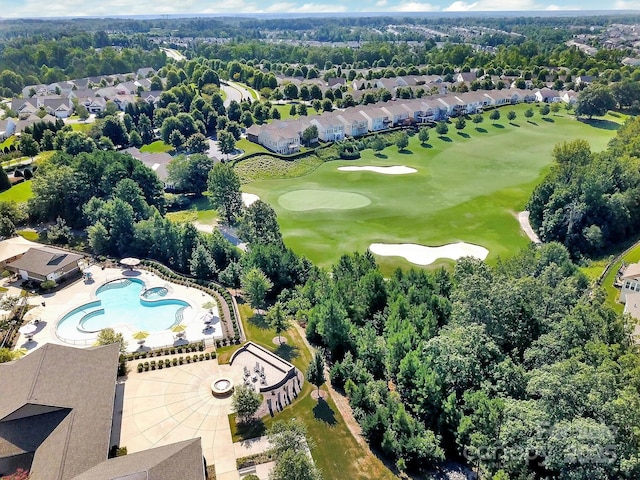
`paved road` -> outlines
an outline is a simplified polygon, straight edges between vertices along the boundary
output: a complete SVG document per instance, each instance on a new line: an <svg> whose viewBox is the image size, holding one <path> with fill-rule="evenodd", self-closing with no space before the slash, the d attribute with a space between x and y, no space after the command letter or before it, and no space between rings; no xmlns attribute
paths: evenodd
<svg viewBox="0 0 640 480"><path fill-rule="evenodd" d="M227 82L227 85L222 84L221 88L226 94L226 98L224 103L225 107L228 107L231 101L234 100L239 103L243 100L249 99L253 100L253 98L250 91L242 85L235 82Z"/></svg>
<svg viewBox="0 0 640 480"><path fill-rule="evenodd" d="M177 50L163 47L160 47L160 50L164 51L167 56L177 61L179 61L186 60L186 58L183 54L178 51Z"/></svg>

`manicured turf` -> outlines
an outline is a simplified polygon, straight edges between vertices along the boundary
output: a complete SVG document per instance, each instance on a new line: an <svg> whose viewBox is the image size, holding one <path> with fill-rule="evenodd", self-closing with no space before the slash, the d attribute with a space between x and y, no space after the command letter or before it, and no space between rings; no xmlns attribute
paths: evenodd
<svg viewBox="0 0 640 480"><path fill-rule="evenodd" d="M311 172L324 163L317 156L311 156L294 161L281 159L268 155L261 155L245 160L234 162L234 168L243 184L259 180L272 179L283 179L300 177Z"/></svg>
<svg viewBox="0 0 640 480"><path fill-rule="evenodd" d="M335 404L323 386L325 401L318 402L311 397L310 392L316 388L306 381L297 399L274 417L266 416L261 421L253 423L249 429L238 429L235 423L235 415L229 415L234 442L264 434L274 421L295 418L302 421L306 425L309 439L315 444L311 450L314 461L321 470L325 480L340 480L344 479L363 480L373 479L384 480L396 478L384 465L380 460L361 448L349 430ZM304 373L311 360L311 354L295 328L291 328L282 335L287 339L287 344L276 347L271 340L276 336L274 329L269 328L262 316L255 316L247 304L239 305L245 331L249 340L256 342L291 362ZM223 351L225 358L230 352ZM230 350L236 347L224 347Z"/></svg>
<svg viewBox="0 0 640 480"><path fill-rule="evenodd" d="M7 202L14 201L20 203L26 201L33 196L31 188L31 180L28 180L15 185L8 190L0 193L0 201Z"/></svg>
<svg viewBox="0 0 640 480"><path fill-rule="evenodd" d="M615 134L616 122L623 122L623 117L608 117L592 126L578 121L565 112L542 118L534 106L535 116L528 121L524 118L524 111L530 106L521 105L502 109L502 119L494 122L485 113L485 122L479 125L469 123L461 133L451 126L448 135L439 138L433 129L427 146L421 146L416 135L411 138L409 147L400 154L394 145L377 155L370 150L362 152L362 158L356 161L336 161L323 164L310 174L299 178L255 181L244 186L245 191L256 194L276 208L286 244L318 264L327 266L335 262L342 254L354 251L365 251L371 243L415 243L433 246L460 241L477 244L489 249L489 262L500 256L507 256L527 244L528 240L520 230L515 213L523 209L532 191L550 166L552 149L557 143L578 138L588 139L594 150L602 150ZM299 190L327 190L358 193L369 198L372 205L355 210L319 210L299 212L284 209L278 200L283 194ZM418 169L416 174L391 176L368 172L345 172L336 170L342 165L379 166L404 165ZM410 266L405 260L397 258L380 259L385 273L397 266ZM517 112L517 119L511 123L504 117L510 108Z"/></svg>
<svg viewBox="0 0 640 480"><path fill-rule="evenodd" d="M370 199L363 195L349 192L325 190L312 190L302 189L292 191L285 193L279 197L278 202L280 206L290 211L303 211L323 209L336 210L343 210L363 208L371 203Z"/></svg>
<svg viewBox="0 0 640 480"><path fill-rule="evenodd" d="M152 153L160 153L171 152L173 149L173 147L164 143L163 141L159 140L150 144L142 146L140 149L141 152Z"/></svg>
<svg viewBox="0 0 640 480"><path fill-rule="evenodd" d="M236 148L241 150L245 153L242 155L248 155L254 153L268 153L268 150L262 146L253 142L251 142L244 138L243 138L236 143Z"/></svg>
<svg viewBox="0 0 640 480"><path fill-rule="evenodd" d="M85 133L88 133L91 129L93 124L91 123L71 123L70 125L73 131L78 131Z"/></svg>
<svg viewBox="0 0 640 480"><path fill-rule="evenodd" d="M17 137L14 135L12 135L0 143L0 151L2 151L5 147L9 147L15 143L17 142Z"/></svg>
<svg viewBox="0 0 640 480"><path fill-rule="evenodd" d="M167 218L177 223L192 222L198 222L212 225L218 220L218 214L211 204L208 196L204 195L204 196L193 199L188 209L175 212L167 213Z"/></svg>

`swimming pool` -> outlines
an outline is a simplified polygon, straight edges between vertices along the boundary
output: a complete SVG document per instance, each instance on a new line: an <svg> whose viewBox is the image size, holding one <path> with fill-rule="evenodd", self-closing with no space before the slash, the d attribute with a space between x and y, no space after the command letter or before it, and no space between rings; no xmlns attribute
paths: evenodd
<svg viewBox="0 0 640 480"><path fill-rule="evenodd" d="M64 339L77 339L95 333L104 328L125 324L129 325L134 331L144 330L150 333L168 329L175 324L180 323L184 310L191 305L187 302L178 299L162 298L159 294L157 287L147 290L144 282L138 279L120 279L103 284L96 291L97 299L80 306L67 313L58 323L57 330L58 336ZM151 291L150 296L146 293Z"/></svg>

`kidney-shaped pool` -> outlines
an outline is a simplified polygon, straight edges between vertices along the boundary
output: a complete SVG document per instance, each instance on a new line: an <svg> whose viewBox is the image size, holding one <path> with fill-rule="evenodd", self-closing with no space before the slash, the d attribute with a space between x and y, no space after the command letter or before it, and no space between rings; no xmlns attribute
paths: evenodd
<svg viewBox="0 0 640 480"><path fill-rule="evenodd" d="M142 330L149 332L165 330L180 322L182 318L183 311L191 305L187 302L182 300L170 298L158 298L153 290L154 295L146 295L145 283L137 279L118 279L104 284L96 290L97 300L91 301L72 310L62 317L57 326L58 336L64 339L72 339L85 338L87 334L92 334L104 328L127 324L135 331Z"/></svg>

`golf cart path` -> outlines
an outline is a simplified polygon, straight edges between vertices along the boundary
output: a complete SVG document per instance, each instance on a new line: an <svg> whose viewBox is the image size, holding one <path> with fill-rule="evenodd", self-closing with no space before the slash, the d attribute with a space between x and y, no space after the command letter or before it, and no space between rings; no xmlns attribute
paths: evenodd
<svg viewBox="0 0 640 480"><path fill-rule="evenodd" d="M534 231L531 226L529 218L530 212L528 211L518 212L517 217L521 228L527 236L533 243L540 244L541 242L538 236Z"/></svg>

